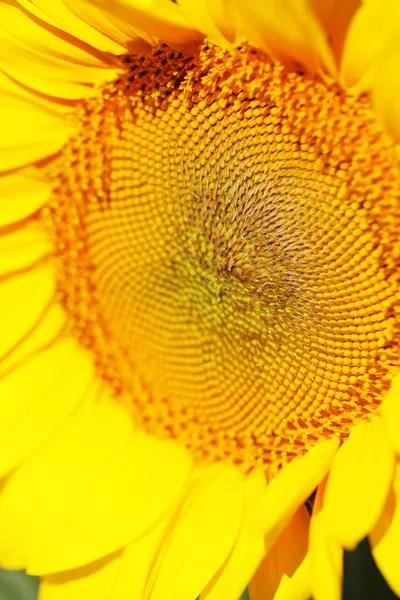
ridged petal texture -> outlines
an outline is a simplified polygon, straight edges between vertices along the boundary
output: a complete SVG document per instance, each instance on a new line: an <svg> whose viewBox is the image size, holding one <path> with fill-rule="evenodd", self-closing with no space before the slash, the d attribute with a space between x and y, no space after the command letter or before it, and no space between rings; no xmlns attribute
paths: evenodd
<svg viewBox="0 0 400 600"><path fill-rule="evenodd" d="M0 60L4 71L10 76L32 89L57 98L74 99L85 98L96 93L92 85L114 79L118 72L118 63L112 55L97 51L92 46L73 37L34 15L15 3L1 3L0 8Z"/></svg>
<svg viewBox="0 0 400 600"><path fill-rule="evenodd" d="M150 42L159 38L174 46L199 45L204 36L198 30L195 23L190 23L179 5L168 0L151 0L144 2L140 0L119 0L111 4L106 0L94 0L94 4L108 15L110 22L117 28L132 39L139 35ZM69 0L72 5L73 0Z"/></svg>
<svg viewBox="0 0 400 600"><path fill-rule="evenodd" d="M101 11L90 2L83 0L32 0L19 0L19 3L30 12L42 20L64 31L78 39L83 41L100 51L117 55L126 52L126 47L124 44L129 40L117 30L112 27L109 21Z"/></svg>
<svg viewBox="0 0 400 600"><path fill-rule="evenodd" d="M2 133L0 140L0 172L24 166L49 156L57 152L67 140L72 131L62 112L62 108L23 88L10 78L0 71L0 125ZM12 217L19 218L18 212L26 205L29 198L32 206L36 201L38 206L45 198L45 183L41 184L39 177L32 184L19 188L19 184L23 182L24 175L17 174L13 176L9 175L5 181L1 180L2 201L14 198L15 209L9 208L9 223ZM6 212L0 209L0 225L8 223L1 214ZM18 196L18 188L22 192Z"/></svg>
<svg viewBox="0 0 400 600"><path fill-rule="evenodd" d="M362 423L355 428L339 450L333 462L329 475L325 493L324 508L328 525L334 538L347 549L353 549L372 529L376 523L383 509L392 481L394 470L394 453L388 438L386 427L382 419L375 417L368 423Z"/></svg>

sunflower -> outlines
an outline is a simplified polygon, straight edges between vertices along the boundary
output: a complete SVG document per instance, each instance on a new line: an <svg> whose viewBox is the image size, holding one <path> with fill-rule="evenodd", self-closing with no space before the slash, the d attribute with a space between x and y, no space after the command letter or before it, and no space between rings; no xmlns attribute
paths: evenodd
<svg viewBox="0 0 400 600"><path fill-rule="evenodd" d="M0 563L42 577L41 600L209 599L236 600L248 584L251 599L340 599L343 553L368 536L375 560L390 586L400 595L400 471L397 464L400 451L400 242L400 115L397 78L399 10L394 3L274 0L270 2L138 0L7 0L0 4L1 107L0 304L0 431ZM311 517L304 504L316 491Z"/></svg>

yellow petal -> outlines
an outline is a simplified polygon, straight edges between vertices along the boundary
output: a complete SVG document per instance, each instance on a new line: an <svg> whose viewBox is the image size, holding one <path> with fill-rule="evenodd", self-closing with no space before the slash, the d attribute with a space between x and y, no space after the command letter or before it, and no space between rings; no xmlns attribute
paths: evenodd
<svg viewBox="0 0 400 600"><path fill-rule="evenodd" d="M160 39L166 42L182 46L186 44L190 45L198 43L203 39L204 35L199 32L196 27L188 21L179 5L168 0L151 0L144 2L140 0L119 0L111 4L106 0L95 0L95 4L101 9L108 12L110 18L120 29L134 38L138 33L148 37L148 39Z"/></svg>
<svg viewBox="0 0 400 600"><path fill-rule="evenodd" d="M236 600L244 590L259 564L265 552L263 536L262 532L254 528L253 515L254 506L265 489L266 484L264 475L261 471L255 470L245 479L245 502L243 520L237 540L230 556L207 586L201 596L201 600Z"/></svg>
<svg viewBox="0 0 400 600"><path fill-rule="evenodd" d="M241 33L254 45L263 49L283 62L291 64L300 64L313 72L322 67L335 74L334 59L325 34L308 0L271 0L267 2L256 2L250 3L246 0L236 0L231 7L233 23L237 31Z"/></svg>
<svg viewBox="0 0 400 600"><path fill-rule="evenodd" d="M106 36L115 41L121 46L126 48L131 49L131 44L134 39L132 35L133 29L131 24L130 36L123 27L119 27L116 23L117 19L114 18L111 12L107 12L107 5L102 8L89 0L63 0L66 6L81 20L89 24L98 31L102 32Z"/></svg>
<svg viewBox="0 0 400 600"><path fill-rule="evenodd" d="M290 586L291 590L290 596L287 595L288 582L296 577L296 572L300 567L307 553L310 517L305 506L301 504L288 525L283 531L262 562L249 584L248 590L251 600L274 600L278 597L287 597L293 600L308 600L311 594L309 578L303 581L301 586L298 577L296 579L296 585Z"/></svg>
<svg viewBox="0 0 400 600"><path fill-rule="evenodd" d="M337 541L347 549L353 549L372 530L382 511L390 488L394 471L394 454L382 419L375 417L368 423L362 423L356 427L338 451L331 467L325 493L324 508L331 532Z"/></svg>
<svg viewBox="0 0 400 600"><path fill-rule="evenodd" d="M13 272L22 271L38 263L42 259L51 255L52 247L49 237L39 222L30 222L26 226L11 232L0 235L0 278ZM0 188L2 180L0 177Z"/></svg>
<svg viewBox="0 0 400 600"><path fill-rule="evenodd" d="M78 347L74 340L62 339L24 363L19 368L0 379L0 397L1 409L0 432L0 477L12 469L42 444L64 421L79 403L93 374L93 366L86 353ZM24 494L33 495L26 489ZM0 527L3 536L5 530ZM18 502L23 502L23 496ZM1 548L0 555L4 556ZM30 489L36 489L36 485Z"/></svg>
<svg viewBox="0 0 400 600"><path fill-rule="evenodd" d="M257 506L254 511L253 516L254 523L265 533L265 541L267 550L272 546L281 532L287 525L298 507L305 502L326 474L331 464L339 442L335 439L329 439L315 446L304 456L287 465L267 487Z"/></svg>
<svg viewBox="0 0 400 600"><path fill-rule="evenodd" d="M41 530L36 545L30 552L27 568L30 573L37 574L71 568L102 556L124 546L131 540L140 536L160 518L170 507L182 491L190 469L190 460L188 454L175 444L163 443L138 433L129 445L120 452L111 456L96 469L88 475L88 481L80 486L75 483L75 487L64 495L70 506L75 506L77 512L69 519L70 509L66 511L67 521L55 524L47 517L49 521L45 531Z"/></svg>
<svg viewBox="0 0 400 600"><path fill-rule="evenodd" d="M48 309L53 299L55 292L55 278L54 269L48 265L43 265L25 273L11 277L0 284L0 358L5 355L25 337L36 325Z"/></svg>
<svg viewBox="0 0 400 600"><path fill-rule="evenodd" d="M379 520L371 534L370 539L373 555L379 569L397 596L400 596L400 572L399 568L400 560L400 472L399 465L397 465L393 486Z"/></svg>
<svg viewBox="0 0 400 600"><path fill-rule="evenodd" d="M76 570L44 577L41 581L40 586L40 592L39 596L40 600L110 600L111 596L114 600L113 592L116 580L121 568L121 557L118 555L106 558Z"/></svg>
<svg viewBox="0 0 400 600"><path fill-rule="evenodd" d="M309 600L311 597L311 586L310 561L309 552L297 568L292 577L283 576L279 587L274 597L274 600Z"/></svg>
<svg viewBox="0 0 400 600"><path fill-rule="evenodd" d="M343 558L343 551L330 535L327 521L323 505L323 498L325 486L325 480L318 488L312 515L310 529L309 551L312 595L313 600L340 600L342 596Z"/></svg>
<svg viewBox="0 0 400 600"><path fill-rule="evenodd" d="M400 375L397 375L393 380L389 391L380 407L380 412L385 422L391 442L396 450L397 454L400 454Z"/></svg>
<svg viewBox="0 0 400 600"><path fill-rule="evenodd" d="M37 169L28 168L9 175L0 176L0 227L13 224L30 216L43 207L49 198L51 193L51 188L49 183L42 177Z"/></svg>
<svg viewBox="0 0 400 600"><path fill-rule="evenodd" d="M0 126L2 133L0 140L0 172L24 166L49 156L59 151L66 141L71 133L71 127L61 118L25 101L15 102L13 107L2 105L0 100Z"/></svg>
<svg viewBox="0 0 400 600"><path fill-rule="evenodd" d="M243 478L237 469L230 466L214 465L203 471L201 476L188 495L172 521L149 577L145 595L151 600L164 600L172 591L175 600L190 600L197 597L230 554L238 533L243 511ZM175 576L179 571L179 577Z"/></svg>
<svg viewBox="0 0 400 600"><path fill-rule="evenodd" d="M124 550L120 561L121 565L113 591L112 600L126 600L129 598L145 598L145 589L150 571L162 540L165 535L173 511L172 510L143 535L129 544Z"/></svg>
<svg viewBox="0 0 400 600"><path fill-rule="evenodd" d="M396 141L400 141L400 89L398 76L400 65L400 44L398 39L396 45L387 50L379 62L379 66L372 83L372 99L374 108L378 119L387 133Z"/></svg>
<svg viewBox="0 0 400 600"><path fill-rule="evenodd" d="M102 53L88 46L64 32L35 17L20 7L6 3L0 3L0 57L4 72L31 88L54 97L76 99L93 95L93 89L85 84L96 84L111 80L118 75L118 63L110 54Z"/></svg>
<svg viewBox="0 0 400 600"><path fill-rule="evenodd" d="M371 88L374 75L381 70L381 63L386 51L398 37L398 33L400 25L400 4L391 0L371 0L363 3L351 23L344 49L341 71L341 79L346 87L356 86L360 90L366 90Z"/></svg>
<svg viewBox="0 0 400 600"><path fill-rule="evenodd" d="M84 406L77 415L71 416L58 434L45 445L11 477L0 495L0 529L2 533L0 547L1 563L8 565L25 565L32 547L40 543L41 530L46 538L50 528L63 523L68 515L74 515L80 499L72 496L71 486L79 486L74 495L79 496L80 484L85 489L85 481L95 465L101 464L111 454L127 446L132 434L132 424L125 410L101 396L96 401ZM48 360L47 383L52 383L50 375L53 364ZM59 383L61 390L65 388L66 382L63 378ZM55 378L65 377L66 373L58 372ZM58 351L54 357L66 359ZM54 403L59 399L52 393L51 398ZM28 493L30 500L28 505L24 500ZM32 360L30 364L36 366L36 361ZM82 536L77 537L79 543ZM67 376L71 377L70 369Z"/></svg>
<svg viewBox="0 0 400 600"><path fill-rule="evenodd" d="M72 130L65 117L66 111L72 110L59 103L51 102L42 96L31 92L26 88L22 87L0 70L0 125L2 132L0 139L0 172L20 167L46 157L58 151L68 139ZM40 178L37 169L30 168L24 171L24 175L35 178L37 182L32 182L33 190L35 194L39 192L39 187L44 190L44 186L40 182ZM6 182L4 201L9 194L13 196L18 194L17 184L19 179L11 179L10 187ZM21 189L21 194L23 198L31 194Z"/></svg>
<svg viewBox="0 0 400 600"><path fill-rule="evenodd" d="M95 402L79 414L53 439L20 468L3 492L0 501L0 528L5 539L2 556L15 563L22 560L32 574L43 574L72 569L111 553L142 534L168 510L184 486L191 464L187 452L172 443L158 441L139 432L134 434L130 415L113 399L101 402ZM26 507L21 499L33 488L37 491Z"/></svg>
<svg viewBox="0 0 400 600"><path fill-rule="evenodd" d="M312 0L312 6L327 35L332 49L335 56L336 64L339 65L341 61L344 45L351 22L361 5L361 0Z"/></svg>
<svg viewBox="0 0 400 600"><path fill-rule="evenodd" d="M52 344L59 338L66 325L66 315L60 305L51 305L40 318L36 324L13 349L9 354L0 358L0 378L5 377L10 371L19 367L23 363L44 350Z"/></svg>
<svg viewBox="0 0 400 600"><path fill-rule="evenodd" d="M96 28L96 23L89 18L82 18L74 12L75 5L88 4L79 0L79 2L66 0L27 0L19 0L19 2L25 9L46 22L57 27L79 39L104 52L109 52L115 54L122 54L126 52L126 48L114 38L108 35L109 30L105 27Z"/></svg>
<svg viewBox="0 0 400 600"><path fill-rule="evenodd" d="M64 119L71 114L71 102L57 98L52 98L31 89L19 83L0 69L0 108L4 106L7 107L21 106L23 108L33 105L35 108L53 115L58 116Z"/></svg>
<svg viewBox="0 0 400 600"><path fill-rule="evenodd" d="M219 46L224 47L228 45L228 42L235 42L235 32L230 17L228 6L225 0L201 0L195 3L191 0L179 0L179 4L190 22L200 31L205 34L208 39Z"/></svg>

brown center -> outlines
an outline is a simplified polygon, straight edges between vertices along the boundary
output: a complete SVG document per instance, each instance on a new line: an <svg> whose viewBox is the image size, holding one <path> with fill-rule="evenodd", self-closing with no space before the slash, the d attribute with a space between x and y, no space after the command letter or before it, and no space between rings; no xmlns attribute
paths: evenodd
<svg viewBox="0 0 400 600"><path fill-rule="evenodd" d="M162 45L151 57L125 57L126 73L80 107L77 113L77 131L51 169L56 188L50 207L43 213L52 230L59 262L59 296L70 317L71 331L95 354L99 378L114 388L117 397L129 397L133 418L154 435L179 439L199 457L214 460L228 458L248 469L260 461L272 472L320 438L335 434L345 438L353 424L376 410L400 365L399 341L399 164L398 150L376 125L367 98L358 99L344 93L332 80L288 71L248 46L229 52L205 46L198 57L177 54Z"/></svg>

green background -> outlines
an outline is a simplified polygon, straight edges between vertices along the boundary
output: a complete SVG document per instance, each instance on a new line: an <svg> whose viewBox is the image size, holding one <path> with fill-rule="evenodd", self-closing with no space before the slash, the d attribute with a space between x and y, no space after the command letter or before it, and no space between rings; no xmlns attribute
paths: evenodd
<svg viewBox="0 0 400 600"><path fill-rule="evenodd" d="M37 577L29 577L20 571L13 571L11 572L0 569L0 600L36 600L39 581Z"/></svg>

